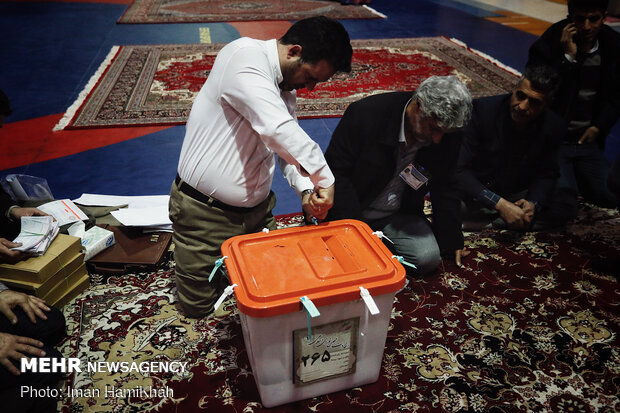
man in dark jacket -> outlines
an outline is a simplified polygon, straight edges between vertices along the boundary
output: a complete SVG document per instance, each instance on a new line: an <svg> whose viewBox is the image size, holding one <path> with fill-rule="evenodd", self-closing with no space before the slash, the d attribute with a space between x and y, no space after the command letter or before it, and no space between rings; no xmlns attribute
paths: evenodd
<svg viewBox="0 0 620 413"><path fill-rule="evenodd" d="M43 357L61 359L63 355L53 347L65 336L65 320L61 311L46 305L44 300L33 296L11 290L0 282L0 398L6 411L49 413L57 411L56 399L47 394L43 397L35 397L22 393L23 388L36 392L54 388L62 377L60 373L46 373L20 372L20 360L24 358ZM27 258L28 254L10 249L21 245L9 241L19 233L21 216L46 215L36 208L23 208L16 205L8 194L0 186L0 262L14 262ZM4 122L4 117L13 113L8 98L0 89L0 128Z"/></svg>
<svg viewBox="0 0 620 413"><path fill-rule="evenodd" d="M557 156L560 143L566 132L566 122L547 108L558 83L558 74L547 66L529 66L511 94L482 98L474 101L474 108L471 122L465 129L457 170L457 176L466 211L464 230L479 230L486 226L505 227L516 229L530 229L535 219L548 214L550 199L559 175ZM549 224L563 224L567 217L557 213L544 220Z"/></svg>
<svg viewBox="0 0 620 413"><path fill-rule="evenodd" d="M22 216L48 215L36 208L29 208L19 207L0 185L0 262L16 262L28 257L30 254L10 249L22 245L11 242L18 234L20 229L20 220ZM10 101L4 92L0 89L0 129L4 123L4 118L12 113Z"/></svg>
<svg viewBox="0 0 620 413"><path fill-rule="evenodd" d="M568 132L560 149L560 164L561 178L558 184L558 197L564 196L570 201L571 213L576 216L577 208L576 197L578 192L588 201L604 207L613 207L617 202L616 197L607 189L606 182L609 166L603 155L606 136L620 116L620 34L604 24L609 0L568 0L568 18L552 25L530 48L528 65L545 63L554 67L560 72L561 80L558 94L551 108L568 122Z"/></svg>
<svg viewBox="0 0 620 413"><path fill-rule="evenodd" d="M417 274L424 274L434 270L440 263L440 252L454 254L459 265L463 247L459 210L460 202L456 195L454 173L460 142L456 137L444 134L461 128L468 122L471 112L471 97L465 86L453 76L435 77L425 80L414 93L398 92L375 95L351 104L335 130L325 156L337 182L333 207L327 216L329 220L349 218L364 220L376 231L382 231L389 240L386 245L418 267ZM423 210L425 196L429 191L433 215L432 226L425 217Z"/></svg>

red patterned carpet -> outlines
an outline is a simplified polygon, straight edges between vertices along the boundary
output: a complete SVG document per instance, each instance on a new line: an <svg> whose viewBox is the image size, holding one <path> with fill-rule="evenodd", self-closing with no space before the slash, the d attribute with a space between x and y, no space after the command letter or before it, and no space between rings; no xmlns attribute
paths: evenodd
<svg viewBox="0 0 620 413"><path fill-rule="evenodd" d="M616 412L620 410L620 311L620 286L616 278L591 269L590 260L597 256L620 257L620 215L615 211L598 209L585 205L578 220L561 232L519 234L493 230L466 236L466 242L473 251L462 269L446 261L435 274L423 279L410 279L409 285L396 295L379 380L375 383L266 410L262 407L248 360L235 301L230 299L217 314L196 321L180 316L174 305L174 287L169 266L156 273L146 273L105 280L95 277L95 284L65 309L71 337L61 349L65 357L78 357L84 361L188 361L188 371L181 374L149 373L77 373L69 378L71 388L85 390L101 389L101 396L76 397L63 400L63 412L255 412L482 412ZM104 386L127 389L139 386L172 389L174 394L166 397L103 397Z"/></svg>
<svg viewBox="0 0 620 413"><path fill-rule="evenodd" d="M123 23L175 23L208 22L253 21L286 20L294 21L313 16L323 15L335 19L363 19L382 18L381 14L367 7L343 6L339 2L322 0L261 0L257 1L243 0L135 0L118 22Z"/></svg>
<svg viewBox="0 0 620 413"><path fill-rule="evenodd" d="M70 108L61 124L70 128L179 124L185 122L194 99L207 77L217 53L223 44L204 45L123 46L112 50L108 60L110 65L104 64L100 70L101 76L95 76L91 81L92 91L84 90L80 96L87 96L84 102L78 101ZM351 73L337 75L328 82L320 84L311 92L301 90L297 97L299 118L341 116L348 104L371 94L400 90L414 90L427 76L455 74L466 83L474 97L500 94L509 91L516 82L517 77L494 62L447 38L434 37L430 38L367 40L354 40L353 69Z"/></svg>

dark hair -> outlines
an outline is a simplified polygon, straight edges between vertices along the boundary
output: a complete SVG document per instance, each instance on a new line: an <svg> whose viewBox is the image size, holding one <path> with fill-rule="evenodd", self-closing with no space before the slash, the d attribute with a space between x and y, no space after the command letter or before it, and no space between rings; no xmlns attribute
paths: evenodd
<svg viewBox="0 0 620 413"><path fill-rule="evenodd" d="M553 67L545 65L528 65L521 79L528 79L533 89L546 95L547 98L553 98L559 86L560 80L559 73Z"/></svg>
<svg viewBox="0 0 620 413"><path fill-rule="evenodd" d="M12 110L10 102L6 94L0 89L0 115L9 116L12 112Z"/></svg>
<svg viewBox="0 0 620 413"><path fill-rule="evenodd" d="M352 50L348 33L343 26L339 22L324 16L318 16L301 20L292 25L280 40L280 44L289 45L299 44L302 48L301 53L301 61L314 64L321 60L325 60L331 64L335 71L346 72L351 72L351 64Z"/></svg>
<svg viewBox="0 0 620 413"><path fill-rule="evenodd" d="M595 9L605 13L608 8L609 0L567 0L568 10L568 14L571 15L578 10L590 10Z"/></svg>

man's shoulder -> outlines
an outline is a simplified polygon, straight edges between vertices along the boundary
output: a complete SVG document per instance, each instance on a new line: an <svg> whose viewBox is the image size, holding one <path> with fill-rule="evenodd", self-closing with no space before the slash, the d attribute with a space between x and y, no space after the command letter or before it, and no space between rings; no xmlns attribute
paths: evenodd
<svg viewBox="0 0 620 413"><path fill-rule="evenodd" d="M385 93L382 93L369 96L366 97L353 103L352 106L360 108L363 107L372 107L387 108L386 105L392 106L393 105L404 105L412 96L412 92L389 92Z"/></svg>
<svg viewBox="0 0 620 413"><path fill-rule="evenodd" d="M412 92L400 91L393 92L389 92L376 94L365 97L360 101L369 102L387 101L398 100L407 100L412 97Z"/></svg>
<svg viewBox="0 0 620 413"><path fill-rule="evenodd" d="M473 103L475 112L480 112L485 113L485 117L489 115L488 111L502 106L507 104L510 97L510 93L506 94L482 97L474 99Z"/></svg>
<svg viewBox="0 0 620 413"><path fill-rule="evenodd" d="M607 25L603 25L601 32L599 34L599 38L613 53L614 57L620 58L620 33Z"/></svg>
<svg viewBox="0 0 620 413"><path fill-rule="evenodd" d="M269 41L260 40L252 38L247 37L243 37L232 41L226 44L222 49L222 51L236 51L246 49L253 49L260 50L265 48Z"/></svg>
<svg viewBox="0 0 620 413"><path fill-rule="evenodd" d="M243 37L235 40L225 45L218 54L216 62L219 61L218 69L222 64L227 65L234 64L235 66L262 67L266 69L271 66L272 60L277 58L277 48L274 41L273 50L270 49L270 41L259 40L247 37Z"/></svg>
<svg viewBox="0 0 620 413"><path fill-rule="evenodd" d="M558 37L558 41L562 31L567 24L569 23L568 19L563 19L559 21L554 23L546 29L542 35L540 36L543 38L548 38L549 36L553 36Z"/></svg>
<svg viewBox="0 0 620 413"><path fill-rule="evenodd" d="M561 136L562 138L568 127L565 119L555 112L548 108L544 112L543 132L550 136Z"/></svg>

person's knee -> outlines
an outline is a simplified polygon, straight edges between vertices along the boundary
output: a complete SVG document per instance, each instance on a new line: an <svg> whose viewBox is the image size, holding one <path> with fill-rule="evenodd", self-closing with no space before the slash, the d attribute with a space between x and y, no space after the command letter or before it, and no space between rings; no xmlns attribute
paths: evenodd
<svg viewBox="0 0 620 413"><path fill-rule="evenodd" d="M416 275L420 275L424 276L436 270L439 266L441 262L441 257L440 252L438 248L428 248L416 257L415 263L417 270L415 271Z"/></svg>
<svg viewBox="0 0 620 413"><path fill-rule="evenodd" d="M193 318L201 318L211 314L214 310L214 305L217 300L224 289L222 277L218 276L211 283L206 280L197 280L192 277L186 276L177 272L176 277L176 284L178 304L179 308L186 317Z"/></svg>
<svg viewBox="0 0 620 413"><path fill-rule="evenodd" d="M440 251L436 243L430 243L422 248L419 247L414 250L406 251L402 250L396 253L403 256L404 260L416 266L415 270L407 265L406 269L408 274L416 276L424 276L436 270L441 262L441 256Z"/></svg>
<svg viewBox="0 0 620 413"><path fill-rule="evenodd" d="M189 303L179 296L178 306L180 311L185 317L195 319L199 319L207 316L214 311L213 304L199 305Z"/></svg>
<svg viewBox="0 0 620 413"><path fill-rule="evenodd" d="M19 321L14 325L11 325L7 332L17 335L34 338L43 342L47 345L52 346L56 344L64 337L66 324L64 316L61 311L51 306L49 311L43 311L47 319L36 317L36 323L32 322L27 314L20 308L13 309Z"/></svg>
<svg viewBox="0 0 620 413"><path fill-rule="evenodd" d="M62 312L54 307L50 307L50 311L45 313L47 318L46 320L38 320L37 325L41 324L42 332L42 336L41 340L47 345L52 346L58 343L66 334L66 321Z"/></svg>

